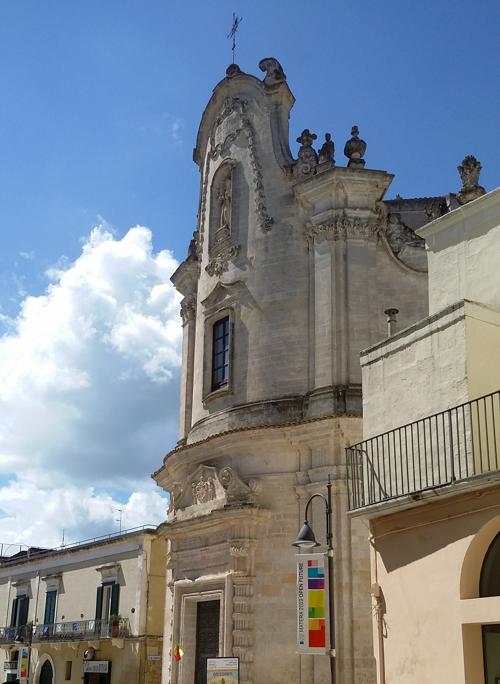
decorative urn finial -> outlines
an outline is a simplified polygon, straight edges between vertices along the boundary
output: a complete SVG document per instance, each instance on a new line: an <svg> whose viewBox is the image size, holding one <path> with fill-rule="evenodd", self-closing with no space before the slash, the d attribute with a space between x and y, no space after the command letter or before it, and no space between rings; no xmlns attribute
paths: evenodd
<svg viewBox="0 0 500 684"><path fill-rule="evenodd" d="M242 73L240 68L237 64L233 63L227 67L226 72L226 76L230 78Z"/></svg>
<svg viewBox="0 0 500 684"><path fill-rule="evenodd" d="M462 188L457 195L458 202L462 205L480 197L486 193L485 188L479 185L479 178L482 166L479 161L472 155L468 155L457 168L461 178L462 184Z"/></svg>
<svg viewBox="0 0 500 684"><path fill-rule="evenodd" d="M359 130L357 125L354 125L351 130L351 138L346 143L344 149L344 154L349 160L348 167L359 167L361 168L365 166L365 161L363 157L365 153L367 145L365 141L359 138Z"/></svg>

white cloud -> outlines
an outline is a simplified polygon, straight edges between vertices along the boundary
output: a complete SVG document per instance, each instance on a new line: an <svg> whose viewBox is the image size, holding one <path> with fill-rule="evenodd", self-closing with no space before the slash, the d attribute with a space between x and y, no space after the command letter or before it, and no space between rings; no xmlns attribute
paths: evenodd
<svg viewBox="0 0 500 684"><path fill-rule="evenodd" d="M53 280L43 296L25 298L16 321L0 339L0 475L15 479L0 489L0 509L8 498L14 508L0 519L0 542L14 530L21 536L23 527L12 523L16 501L21 505L24 492L30 492L30 501L37 500L37 519L24 534L25 538L48 539L65 518L72 520L73 538L84 532L95 511L106 509L105 525L113 523L108 511L119 505L108 492L125 491L127 516L135 524L162 520L165 502L148 477L176 438L181 329L178 312L179 297L168 279L178 264L169 251L153 252L151 231L143 227L134 227L120 240L102 226L93 229L75 263L62 262L50 273ZM160 501L163 513L156 520L138 520L153 508L158 514ZM44 533L35 534L31 527L40 524ZM60 513L52 509L53 500L61 507ZM20 520L26 519L20 507Z"/></svg>
<svg viewBox="0 0 500 684"><path fill-rule="evenodd" d="M1 544L12 546L5 548L7 556L16 551L16 544L39 546L56 547L60 545L64 534L65 542L69 543L119 531L119 508L122 512L122 530L146 524L156 524L165 518L166 500L158 492L144 491L132 492L124 503L115 500L110 494L97 492L91 487L80 488L73 486L50 488L40 488L34 483L21 477L0 488L0 528L2 533Z"/></svg>
<svg viewBox="0 0 500 684"><path fill-rule="evenodd" d="M30 261L34 260L35 255L34 251L30 251L28 252L24 251L20 251L19 254L19 256L28 261Z"/></svg>

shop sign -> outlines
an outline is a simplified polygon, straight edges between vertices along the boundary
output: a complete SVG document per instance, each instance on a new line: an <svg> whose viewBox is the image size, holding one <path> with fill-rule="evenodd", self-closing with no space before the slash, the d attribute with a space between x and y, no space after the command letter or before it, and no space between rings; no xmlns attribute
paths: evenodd
<svg viewBox="0 0 500 684"><path fill-rule="evenodd" d="M109 669L109 661L83 661L83 673L108 673Z"/></svg>
<svg viewBox="0 0 500 684"><path fill-rule="evenodd" d="M17 671L18 665L18 661L16 660L14 661L5 661L3 667L4 671L12 670L13 671Z"/></svg>

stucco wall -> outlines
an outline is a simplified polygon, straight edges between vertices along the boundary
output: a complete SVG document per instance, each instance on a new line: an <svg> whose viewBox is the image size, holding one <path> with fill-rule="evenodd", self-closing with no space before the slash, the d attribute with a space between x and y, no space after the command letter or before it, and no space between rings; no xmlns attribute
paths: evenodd
<svg viewBox="0 0 500 684"><path fill-rule="evenodd" d="M500 597L478 599L479 575L485 550L500 530L499 488L488 492L469 494L371 521L373 557L372 578L381 588L386 684L413 684L427 682L478 684L482 681L481 642L477 643L479 624L500 622ZM468 574L473 594L461 600L461 590L465 582L464 574ZM480 535L483 528L488 532L476 549L473 543ZM378 626L375 618L373 634L378 635ZM376 637L376 655L380 645Z"/></svg>
<svg viewBox="0 0 500 684"><path fill-rule="evenodd" d="M461 303L421 322L361 354L363 377L363 407L364 411L363 432L365 439L438 412L467 400L468 396L465 306Z"/></svg>
<svg viewBox="0 0 500 684"><path fill-rule="evenodd" d="M500 260L500 189L496 189L484 196L457 209L420 229L417 234L425 238L428 248L429 286L429 314L435 313L459 300L467 299L483 303L500 310L500 280L498 276L498 264Z"/></svg>

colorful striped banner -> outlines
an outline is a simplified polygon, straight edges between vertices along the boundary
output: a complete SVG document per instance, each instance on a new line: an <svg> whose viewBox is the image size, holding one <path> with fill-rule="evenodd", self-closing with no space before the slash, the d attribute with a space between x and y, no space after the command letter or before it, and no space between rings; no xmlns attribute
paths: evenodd
<svg viewBox="0 0 500 684"><path fill-rule="evenodd" d="M329 648L328 591L327 558L325 554L298 554L297 559L297 644L299 653L327 653Z"/></svg>

